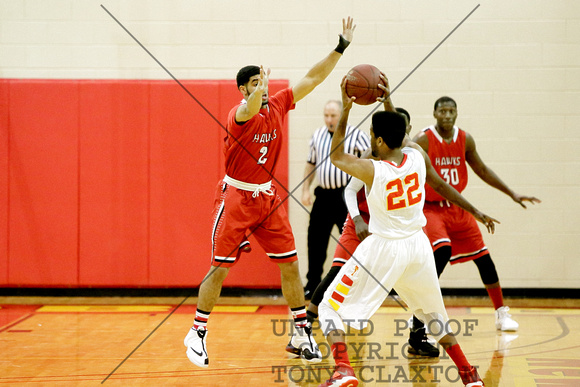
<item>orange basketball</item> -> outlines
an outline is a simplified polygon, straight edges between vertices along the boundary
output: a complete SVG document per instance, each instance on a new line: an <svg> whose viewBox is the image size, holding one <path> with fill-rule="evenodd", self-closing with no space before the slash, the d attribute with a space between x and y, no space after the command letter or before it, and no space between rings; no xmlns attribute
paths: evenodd
<svg viewBox="0 0 580 387"><path fill-rule="evenodd" d="M382 97L384 93L378 86L379 83L386 86L380 77L380 70L375 66L368 64L361 64L352 68L346 75L346 94L350 97L356 97L355 103L362 105L368 105L374 103L378 97Z"/></svg>

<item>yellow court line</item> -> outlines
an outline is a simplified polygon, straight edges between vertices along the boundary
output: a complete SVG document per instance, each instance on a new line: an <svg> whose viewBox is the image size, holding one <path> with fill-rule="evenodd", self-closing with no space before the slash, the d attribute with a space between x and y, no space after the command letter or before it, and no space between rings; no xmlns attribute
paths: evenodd
<svg viewBox="0 0 580 387"><path fill-rule="evenodd" d="M554 308L555 309L545 308L510 308L509 313L524 315L529 314L554 315L580 315L580 309L572 309L564 308L560 309ZM456 309L467 309L472 314L489 314L494 312L493 307L459 307L451 306L446 309L451 310ZM409 310L405 311L402 307L396 306L390 306L388 307L380 307L377 312L379 314L410 314Z"/></svg>
<svg viewBox="0 0 580 387"><path fill-rule="evenodd" d="M487 314L492 313L495 311L493 307L468 307L468 310L473 314ZM510 308L510 313L514 310Z"/></svg>
<svg viewBox="0 0 580 387"><path fill-rule="evenodd" d="M74 312L102 313L105 312L146 312L150 313L157 312L168 312L175 307L168 305L45 305L36 310L37 313ZM258 310L259 306L215 306L212 312L233 313L253 313Z"/></svg>
<svg viewBox="0 0 580 387"><path fill-rule="evenodd" d="M380 307L377 311L377 313L382 314L410 314L408 307L406 312L402 307L398 306L395 307Z"/></svg>
<svg viewBox="0 0 580 387"><path fill-rule="evenodd" d="M510 308L509 313L512 314L519 314L523 315L528 314L554 315L580 315L580 309L561 309L553 308L555 309L545 308ZM470 309L473 314L485 313L489 313L495 311L490 307L471 307Z"/></svg>
<svg viewBox="0 0 580 387"><path fill-rule="evenodd" d="M170 312L175 306L167 305L44 305L35 311L39 313L64 312L93 312L95 313L102 312ZM538 308L510 308L510 313L523 315L528 314L555 315L576 315L580 316L580 309L560 309ZM215 306L212 312L225 313L255 313L260 307L256 305L247 305L245 306ZM410 312L398 307L380 307L377 313L382 314L407 314ZM469 309L472 314L486 314L493 313L493 308L489 307L471 307Z"/></svg>
<svg viewBox="0 0 580 387"><path fill-rule="evenodd" d="M510 308L510 314L513 310L514 313L527 314L542 314L565 315L580 315L580 309L563 309L565 308L560 309L554 308L556 309L544 308Z"/></svg>
<svg viewBox="0 0 580 387"><path fill-rule="evenodd" d="M259 307L260 306L251 305L253 306L215 306L212 311L213 312L217 312L238 313L253 313L257 311Z"/></svg>
<svg viewBox="0 0 580 387"><path fill-rule="evenodd" d="M40 313L49 312L93 312L97 313L102 312L169 312L174 307L167 305L44 305L35 311Z"/></svg>

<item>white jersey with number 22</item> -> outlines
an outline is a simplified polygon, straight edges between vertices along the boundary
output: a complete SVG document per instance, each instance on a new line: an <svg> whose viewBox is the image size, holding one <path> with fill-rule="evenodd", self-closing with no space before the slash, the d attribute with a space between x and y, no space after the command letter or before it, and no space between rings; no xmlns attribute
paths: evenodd
<svg viewBox="0 0 580 387"><path fill-rule="evenodd" d="M370 212L369 233L390 239L398 239L405 238L414 234L427 224L423 211L425 195L426 167L424 157L418 150L406 147L402 149L404 157L400 165L387 161L378 161L372 160L375 169L373 183L370 192L367 191L367 200Z"/></svg>

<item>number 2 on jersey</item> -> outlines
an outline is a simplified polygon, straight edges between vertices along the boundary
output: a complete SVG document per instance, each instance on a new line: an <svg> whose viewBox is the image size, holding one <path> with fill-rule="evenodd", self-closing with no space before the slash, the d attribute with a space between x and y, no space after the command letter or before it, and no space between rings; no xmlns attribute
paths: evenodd
<svg viewBox="0 0 580 387"><path fill-rule="evenodd" d="M265 157L268 151L268 147L267 146L263 146L260 150L261 155L257 163L258 165L265 164L267 160L267 158Z"/></svg>
<svg viewBox="0 0 580 387"><path fill-rule="evenodd" d="M419 180L417 172L405 177L404 180L398 179L393 180L386 184L386 189L388 193L387 198L387 210L394 210L411 206L420 202L422 197L422 193L415 194L419 187Z"/></svg>

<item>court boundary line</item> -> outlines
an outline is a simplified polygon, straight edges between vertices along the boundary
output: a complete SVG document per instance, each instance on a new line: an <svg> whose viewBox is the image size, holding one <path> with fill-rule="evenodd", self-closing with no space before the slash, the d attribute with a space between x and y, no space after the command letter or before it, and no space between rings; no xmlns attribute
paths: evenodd
<svg viewBox="0 0 580 387"><path fill-rule="evenodd" d="M15 320L10 322L6 325L2 327L0 327L0 333L6 332L9 329L17 325L31 317L35 315L35 311L32 311L20 317Z"/></svg>
<svg viewBox="0 0 580 387"><path fill-rule="evenodd" d="M514 350L518 349L531 347L540 345L559 340L564 338L570 333L570 329L564 321L562 316L552 316L555 317L560 326L562 330L558 336L542 341L535 343L520 346L516 347L510 346L509 350ZM477 354L491 352L489 351L484 351L480 352L472 352L472 354ZM517 334L517 331L513 333L513 334ZM507 332L508 334L511 332Z"/></svg>

